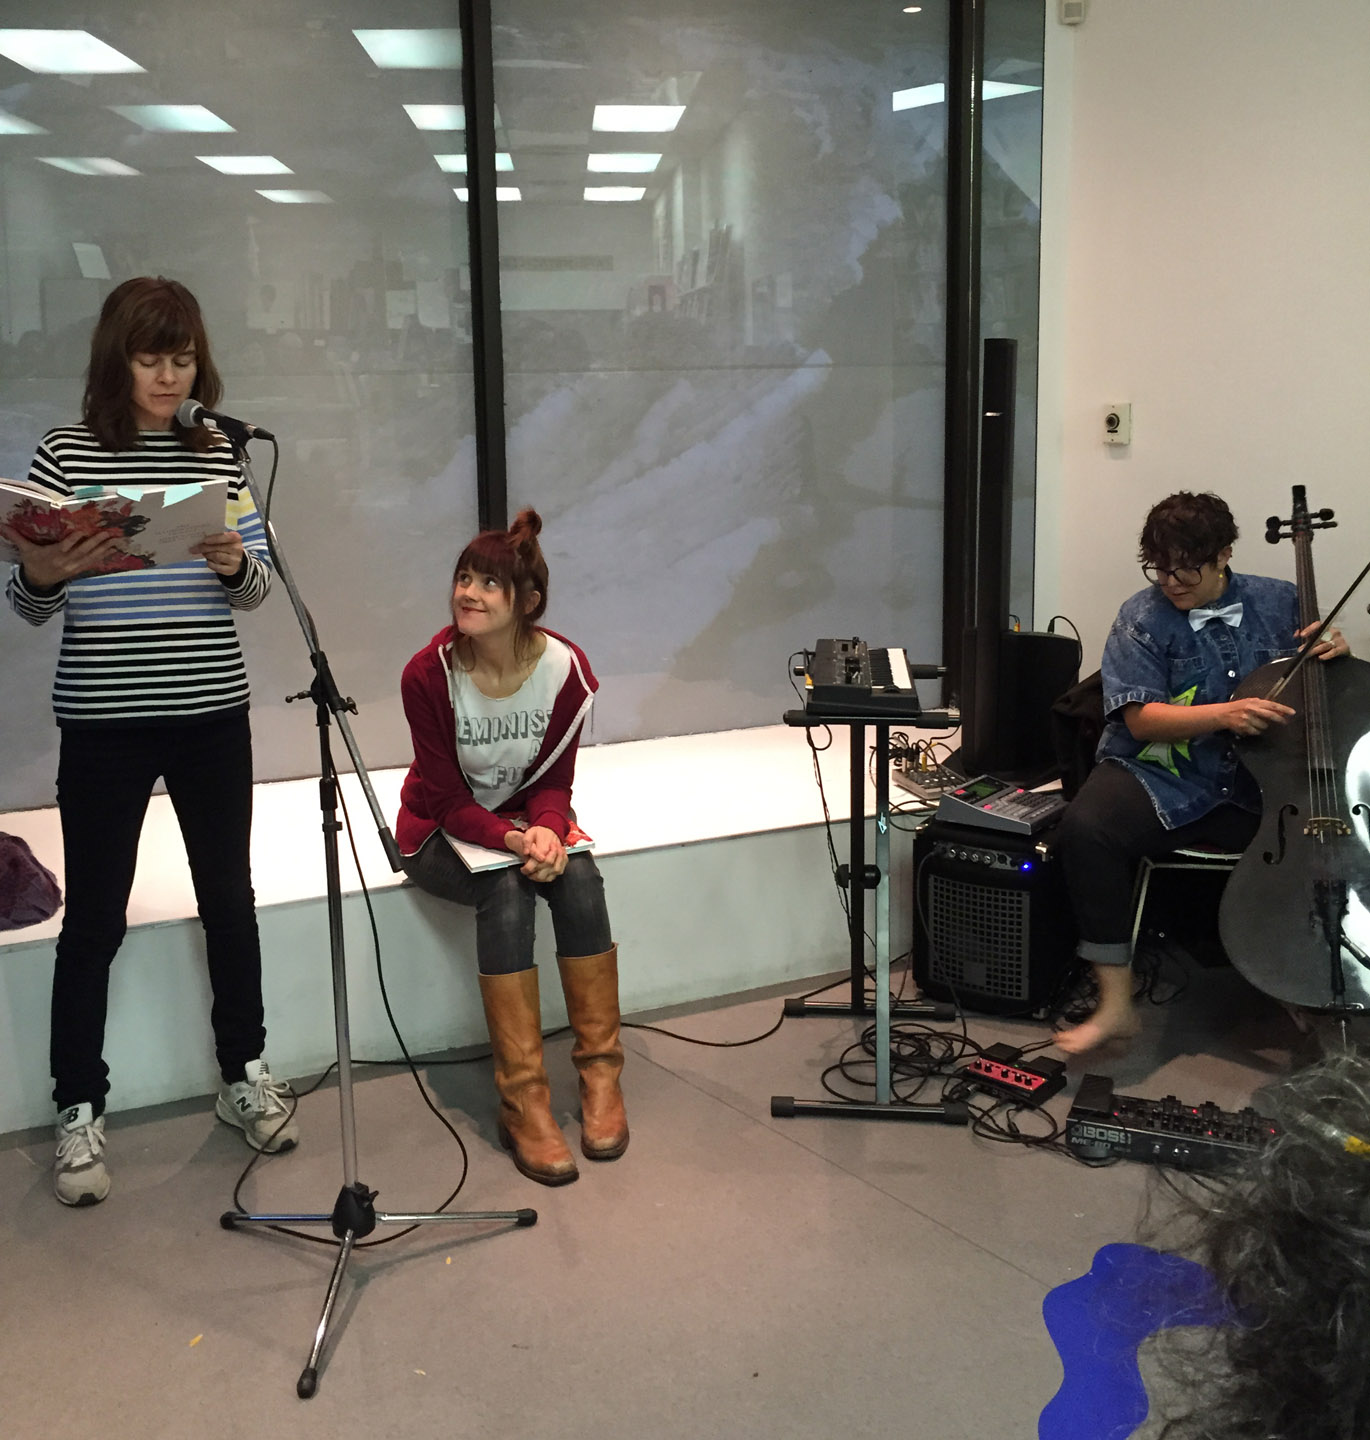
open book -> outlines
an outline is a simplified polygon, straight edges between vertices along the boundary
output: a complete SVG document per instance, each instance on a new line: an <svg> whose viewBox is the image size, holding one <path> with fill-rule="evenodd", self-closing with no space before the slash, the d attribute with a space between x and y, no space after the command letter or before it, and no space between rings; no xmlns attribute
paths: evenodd
<svg viewBox="0 0 1370 1440"><path fill-rule="evenodd" d="M493 849L457 839L444 831L444 837L469 870L473 873L479 873L524 863L519 857L507 849ZM570 821L564 843L568 853L592 850L595 841L574 822ZM522 829L527 828L527 820L521 818L510 823L516 828Z"/></svg>
<svg viewBox="0 0 1370 1440"><path fill-rule="evenodd" d="M224 532L226 523L228 480L213 480L174 485L79 486L70 498L59 498L40 486L28 482L0 479L0 559L18 561L19 553L12 540L15 535L36 544L56 543L74 532L83 536L113 534L119 537L117 549L86 574L112 574L187 562L194 559L189 549L208 535Z"/></svg>

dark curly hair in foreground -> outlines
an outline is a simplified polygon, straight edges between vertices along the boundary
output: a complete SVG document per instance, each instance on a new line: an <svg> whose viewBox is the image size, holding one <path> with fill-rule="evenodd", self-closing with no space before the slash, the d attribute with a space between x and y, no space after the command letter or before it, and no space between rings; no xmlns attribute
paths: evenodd
<svg viewBox="0 0 1370 1440"><path fill-rule="evenodd" d="M1241 1321L1208 1332L1171 1332L1154 1350L1163 1374L1190 1405L1183 1415L1168 1407L1162 1440L1363 1440L1370 1435L1370 1088L1370 1059L1343 1052L1299 1072L1262 1094L1256 1106L1279 1126L1279 1136L1224 1188L1192 1192L1180 1202L1190 1224L1182 1252L1208 1266Z"/></svg>

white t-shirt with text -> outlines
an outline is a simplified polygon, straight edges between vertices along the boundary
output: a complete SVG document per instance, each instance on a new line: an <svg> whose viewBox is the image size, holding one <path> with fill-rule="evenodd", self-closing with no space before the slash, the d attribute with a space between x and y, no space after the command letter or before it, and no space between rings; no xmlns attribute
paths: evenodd
<svg viewBox="0 0 1370 1440"><path fill-rule="evenodd" d="M521 789L546 735L555 701L571 670L571 654L566 644L547 634L544 652L524 684L512 695L498 700L484 695L453 658L449 667L449 682L454 712L457 758L477 802L493 812Z"/></svg>

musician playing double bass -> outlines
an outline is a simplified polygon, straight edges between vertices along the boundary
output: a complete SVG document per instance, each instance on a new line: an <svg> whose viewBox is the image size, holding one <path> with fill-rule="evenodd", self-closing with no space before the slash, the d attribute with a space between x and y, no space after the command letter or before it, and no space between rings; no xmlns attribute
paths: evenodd
<svg viewBox="0 0 1370 1440"><path fill-rule="evenodd" d="M1058 852L1080 935L1077 953L1092 966L1099 993L1098 1007L1087 1020L1056 1035L1058 1048L1075 1054L1136 1033L1139 1022L1133 1005L1130 942L1135 871L1140 859L1196 845L1235 853L1244 850L1258 829L1261 802L1258 787L1236 757L1232 737L1253 735L1290 720L1291 706L1261 697L1230 698L1241 679L1272 659L1293 653L1316 625L1299 630L1298 590L1288 581L1236 573L1229 567L1238 530L1228 505L1215 494L1179 492L1153 506L1140 533L1139 556L1148 586L1123 603L1106 642L1101 666L1106 724L1093 769L1062 819ZM1331 627L1312 653L1323 661L1350 653L1342 633Z"/></svg>

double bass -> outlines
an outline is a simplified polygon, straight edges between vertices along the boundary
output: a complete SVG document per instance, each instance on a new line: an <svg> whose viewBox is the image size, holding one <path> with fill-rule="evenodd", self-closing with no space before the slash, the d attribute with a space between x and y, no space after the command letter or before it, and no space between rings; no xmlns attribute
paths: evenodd
<svg viewBox="0 0 1370 1440"><path fill-rule="evenodd" d="M1256 987L1288 1005L1340 1014L1370 1010L1370 662L1345 655L1324 663L1310 654L1320 635L1305 640L1297 654L1263 665L1239 683L1233 698L1256 696L1282 700L1297 712L1287 723L1236 741L1239 758L1260 785L1263 807L1260 828L1229 878L1220 906L1219 935L1234 966ZM1312 531L1334 525L1332 510L1308 511L1304 486L1295 486L1290 520L1271 517L1265 537L1272 543L1288 537L1294 542L1301 627L1330 624L1337 610L1320 623L1312 558ZM1337 606L1338 610L1370 570L1369 565Z"/></svg>

